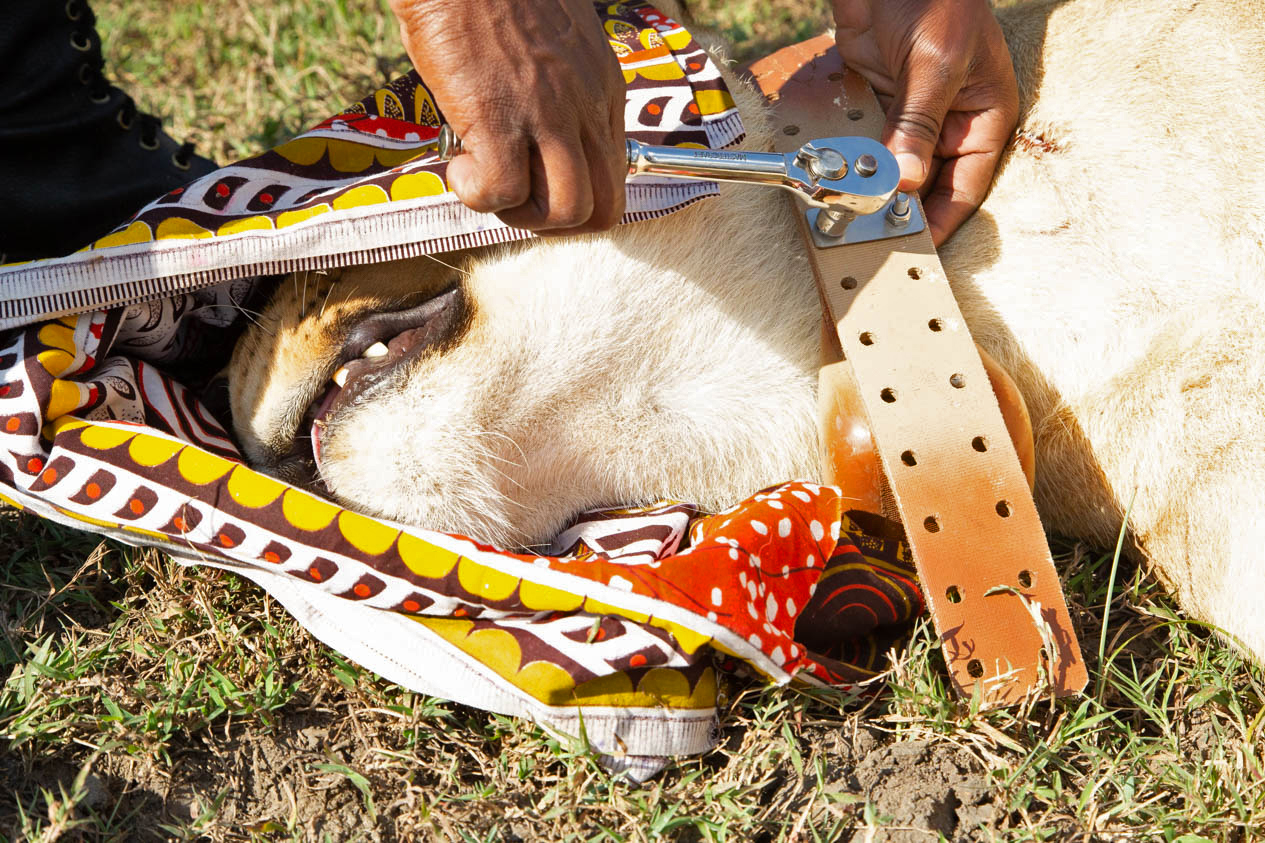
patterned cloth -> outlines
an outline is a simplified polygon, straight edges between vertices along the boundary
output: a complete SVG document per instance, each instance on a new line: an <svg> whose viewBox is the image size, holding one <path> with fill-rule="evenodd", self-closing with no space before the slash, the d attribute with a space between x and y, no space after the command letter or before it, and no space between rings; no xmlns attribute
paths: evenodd
<svg viewBox="0 0 1265 843"><path fill-rule="evenodd" d="M493 216L469 212L445 186L446 165L436 158L436 140L442 119L431 94L415 73L409 73L280 147L224 168L152 202L117 229L68 257L0 266L0 329L88 309L116 306L243 277L388 260L524 238L530 233L507 227ZM720 148L742 138L742 123L718 69L685 29L648 5L595 3L627 84L626 134L645 143ZM661 216L716 192L714 184L640 178L627 187L626 222Z"/></svg>
<svg viewBox="0 0 1265 843"><path fill-rule="evenodd" d="M681 502L586 514L557 538L547 556L514 554L458 537L371 519L245 467L223 420L208 408L206 387L260 273L393 258L527 236L462 208L446 190L433 147L440 119L427 88L408 75L279 148L225 168L153 202L111 234L69 257L6 268L0 275L0 313L11 322L65 310L81 311L12 331L0 340L0 499L41 516L138 545L153 545L188 563L228 567L264 586L317 637L385 677L415 690L534 720L566 735L586 734L615 767L643 776L667 755L705 751L715 742L716 658L739 660L770 679L851 685L872 677L887 646L924 609L908 551L897 538L883 538L872 515L845 512L839 490L798 481L764 491L730 511L708 516ZM741 124L719 74L683 28L646 5L597 4L628 83L628 132L644 142L723 146L741 138ZM629 220L664 214L709 194L715 186L677 183L629 187ZM141 296L153 299L141 305L98 309Z"/></svg>

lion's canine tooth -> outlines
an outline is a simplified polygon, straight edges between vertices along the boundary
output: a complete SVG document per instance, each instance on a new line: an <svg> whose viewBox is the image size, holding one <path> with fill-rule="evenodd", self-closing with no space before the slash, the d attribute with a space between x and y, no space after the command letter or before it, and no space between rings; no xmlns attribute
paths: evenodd
<svg viewBox="0 0 1265 843"><path fill-rule="evenodd" d="M347 366L342 366L332 375L332 379L337 386L341 388L345 385L349 373Z"/></svg>
<svg viewBox="0 0 1265 843"><path fill-rule="evenodd" d="M386 345L379 341L368 347L361 355L365 358L378 358L387 356L389 351Z"/></svg>

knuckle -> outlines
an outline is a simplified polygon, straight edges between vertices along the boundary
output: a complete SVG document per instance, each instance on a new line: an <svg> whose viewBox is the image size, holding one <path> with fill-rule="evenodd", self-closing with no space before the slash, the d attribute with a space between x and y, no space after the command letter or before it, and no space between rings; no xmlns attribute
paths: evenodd
<svg viewBox="0 0 1265 843"><path fill-rule="evenodd" d="M530 184L526 172L526 162L522 155L516 155L512 150L483 148L471 151L470 156L461 156L450 165L449 173L451 186L463 203L474 210L484 212L495 212L521 205L530 198Z"/></svg>
<svg viewBox="0 0 1265 843"><path fill-rule="evenodd" d="M524 204L530 199L530 185L526 179L519 177L499 183L496 189L495 194L502 207L512 207Z"/></svg>
<svg viewBox="0 0 1265 843"><path fill-rule="evenodd" d="M459 192L459 198L471 209L483 212L495 212L522 205L528 199L528 192L525 184L513 181L496 181L484 180L466 188Z"/></svg>
<svg viewBox="0 0 1265 843"><path fill-rule="evenodd" d="M593 215L593 203L591 198L587 199L577 198L576 200L556 206L551 206L549 212L544 221L549 228L576 228L588 222Z"/></svg>
<svg viewBox="0 0 1265 843"><path fill-rule="evenodd" d="M893 131L922 140L934 142L939 138L940 130L939 122L934 114L915 105L908 105L890 118L889 122Z"/></svg>
<svg viewBox="0 0 1265 843"><path fill-rule="evenodd" d="M944 38L923 36L916 37L910 47L910 62L917 63L922 73L934 80L947 83L957 65L965 66L970 60L970 56L962 49L962 45Z"/></svg>

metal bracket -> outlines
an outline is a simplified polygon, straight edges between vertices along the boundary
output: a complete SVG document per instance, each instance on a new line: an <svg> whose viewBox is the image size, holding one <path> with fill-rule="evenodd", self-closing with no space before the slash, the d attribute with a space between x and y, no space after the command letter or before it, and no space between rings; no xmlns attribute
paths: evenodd
<svg viewBox="0 0 1265 843"><path fill-rule="evenodd" d="M824 234L817 226L817 217L823 210L811 206L804 211L815 246L822 249L843 245L883 240L921 232L926 226L920 202L911 196L908 200L908 219L903 224L893 223L891 209L899 201L899 197L893 197L886 207L874 213L855 217L850 221L841 237L835 237Z"/></svg>

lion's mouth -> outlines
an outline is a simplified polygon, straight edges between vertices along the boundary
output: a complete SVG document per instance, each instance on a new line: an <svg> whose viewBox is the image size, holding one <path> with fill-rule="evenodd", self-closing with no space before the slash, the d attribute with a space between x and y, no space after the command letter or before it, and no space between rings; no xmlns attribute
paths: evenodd
<svg viewBox="0 0 1265 843"><path fill-rule="evenodd" d="M447 344L454 338L466 317L465 301L460 285L454 283L420 305L403 310L379 312L366 316L349 332L340 352L336 368L327 386L310 405L302 426L310 431L312 456L319 468L321 461L322 439L331 418L341 410L366 397L375 386L392 379L395 373L412 361Z"/></svg>

